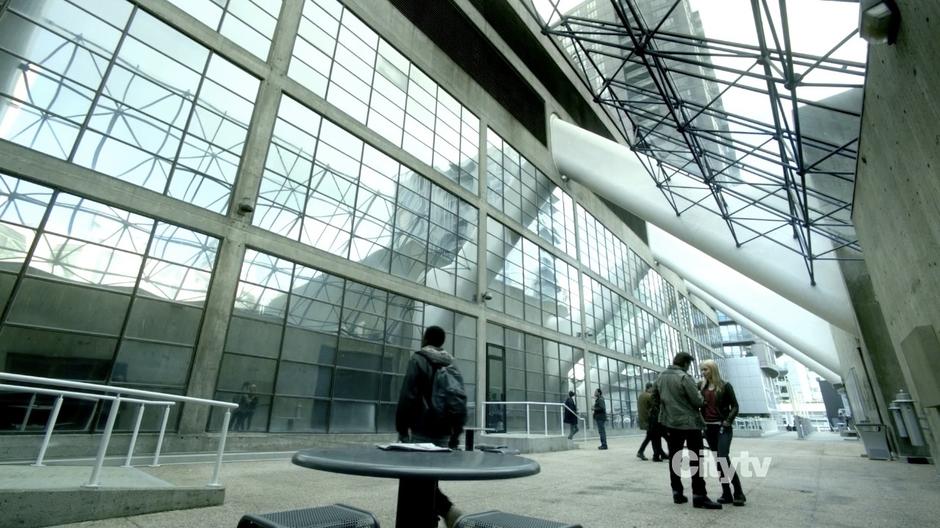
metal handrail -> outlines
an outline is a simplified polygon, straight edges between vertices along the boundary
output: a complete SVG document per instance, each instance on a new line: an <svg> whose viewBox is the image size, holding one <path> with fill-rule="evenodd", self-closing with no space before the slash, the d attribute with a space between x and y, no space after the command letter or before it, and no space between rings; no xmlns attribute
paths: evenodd
<svg viewBox="0 0 940 528"><path fill-rule="evenodd" d="M547 402L521 401L487 401L483 402L484 408L484 416L486 416L485 410L488 405L501 405L505 406L512 405L525 405L526 421L526 434L532 434L530 424L530 406L535 405L545 407L543 436L564 436L564 412L566 408L565 403ZM548 435L548 407L559 407L559 420L561 435ZM580 421L585 423L585 427L580 430L584 433L582 441L586 440L586 420L579 415L576 411L572 410Z"/></svg>
<svg viewBox="0 0 940 528"><path fill-rule="evenodd" d="M67 396L72 398L111 401L112 403L99 446L94 467L89 481L82 486L95 488L100 486L100 473L121 402L137 403L138 407L134 429L124 467L130 467L130 465L145 407L148 405L165 407L154 456L152 467L158 466L160 452L162 447L171 406L178 402L184 402L204 404L225 409L221 426L219 444L212 479L207 486L218 488L220 471L231 413L231 409L239 407L236 403L190 397L108 385L0 372L0 379L24 383L40 384L113 393L118 395L97 394L18 385L0 384L0 390L34 393L27 411L27 419L37 394L58 395L46 426L43 443L35 465L41 466L63 399ZM122 397L122 394L159 399L153 400Z"/></svg>

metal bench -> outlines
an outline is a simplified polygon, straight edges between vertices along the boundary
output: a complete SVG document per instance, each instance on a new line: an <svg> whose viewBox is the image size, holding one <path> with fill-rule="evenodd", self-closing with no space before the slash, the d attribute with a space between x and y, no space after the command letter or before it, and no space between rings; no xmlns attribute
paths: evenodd
<svg viewBox="0 0 940 528"><path fill-rule="evenodd" d="M463 515L457 522L455 526L458 528L582 528L581 525L575 525L554 521L496 511L489 511L480 513Z"/></svg>
<svg viewBox="0 0 940 528"><path fill-rule="evenodd" d="M262 514L249 514L242 516L237 528L379 528L379 523L371 513L352 507L340 504L327 506L315 507Z"/></svg>

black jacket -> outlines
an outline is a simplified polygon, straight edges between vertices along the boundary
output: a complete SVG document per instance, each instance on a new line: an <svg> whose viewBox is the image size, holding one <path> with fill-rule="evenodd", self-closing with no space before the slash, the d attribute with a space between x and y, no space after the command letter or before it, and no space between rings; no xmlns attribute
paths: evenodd
<svg viewBox="0 0 940 528"><path fill-rule="evenodd" d="M447 351L430 346L426 346L411 356L400 392L399 400L396 412L396 430L401 438L408 439L412 433L430 439L449 439L461 431L450 431L441 424L430 422L427 416L428 403L431 395L432 377L435 368L453 363L453 358Z"/></svg>
<svg viewBox="0 0 940 528"><path fill-rule="evenodd" d="M733 387L730 383L725 382L723 388L716 389L716 401L719 413L721 417L721 421L729 427L733 427L734 422L739 412L739 407ZM704 393L706 384L702 382L699 387L704 399Z"/></svg>
<svg viewBox="0 0 940 528"><path fill-rule="evenodd" d="M593 417L595 421L606 421L607 419L606 406L604 398L600 396L595 399L593 407Z"/></svg>
<svg viewBox="0 0 940 528"><path fill-rule="evenodd" d="M576 424L578 420L576 413L577 411L577 407L575 402L573 398L569 396L565 401L564 404L566 408L564 412L564 423L572 424Z"/></svg>

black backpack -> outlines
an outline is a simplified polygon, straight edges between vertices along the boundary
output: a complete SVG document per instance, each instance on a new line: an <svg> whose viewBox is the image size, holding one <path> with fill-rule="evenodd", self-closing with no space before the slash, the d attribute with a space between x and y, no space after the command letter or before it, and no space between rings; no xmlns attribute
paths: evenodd
<svg viewBox="0 0 940 528"><path fill-rule="evenodd" d="M467 396L461 373L453 363L448 365L435 365L429 361L432 368L432 376L431 390L428 400L428 405L426 421L449 431L454 432L462 430L467 418Z"/></svg>

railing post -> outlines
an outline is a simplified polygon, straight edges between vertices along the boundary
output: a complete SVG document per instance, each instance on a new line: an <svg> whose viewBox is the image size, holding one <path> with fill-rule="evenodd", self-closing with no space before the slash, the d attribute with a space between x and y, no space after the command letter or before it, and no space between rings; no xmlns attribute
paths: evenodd
<svg viewBox="0 0 940 528"><path fill-rule="evenodd" d="M151 467L159 467L159 458L161 451L169 415L171 409L169 405L166 405L164 411L159 434L153 460Z"/></svg>
<svg viewBox="0 0 940 528"><path fill-rule="evenodd" d="M37 395L34 392L31 396L29 403L25 411L23 421L20 427L20 432L25 431L26 427L32 411Z"/></svg>
<svg viewBox="0 0 940 528"><path fill-rule="evenodd" d="M220 433L220 438L216 462L213 474L213 477L208 486L213 487L217 487L221 486L219 481L220 471L227 434L231 413L230 409L226 408Z"/></svg>
<svg viewBox="0 0 940 528"><path fill-rule="evenodd" d="M130 442L124 467L131 467L131 463L141 423L145 408L145 404L141 402L138 406L138 410L132 435Z"/></svg>
<svg viewBox="0 0 940 528"><path fill-rule="evenodd" d="M95 464L92 474L88 482L82 487L99 487L100 483L100 474L116 418L121 401L120 393L112 401L112 406L109 413L105 428L100 442Z"/></svg>
<svg viewBox="0 0 940 528"><path fill-rule="evenodd" d="M47 423L46 429L42 444L34 466L43 466L43 460L51 438L64 397L63 395L59 395L55 402Z"/></svg>
<svg viewBox="0 0 940 528"><path fill-rule="evenodd" d="M565 406L563 405L560 409L560 426L562 435L566 434L565 433L564 421L565 413Z"/></svg>
<svg viewBox="0 0 940 528"><path fill-rule="evenodd" d="M547 417L548 412L548 408L547 404L543 404L543 416L544 428L544 432L543 436L548 436L547 425L548 420Z"/></svg>
<svg viewBox="0 0 940 528"><path fill-rule="evenodd" d="M525 405L526 427L526 433L527 435L531 434L530 431L530 409L529 402L526 402Z"/></svg>

